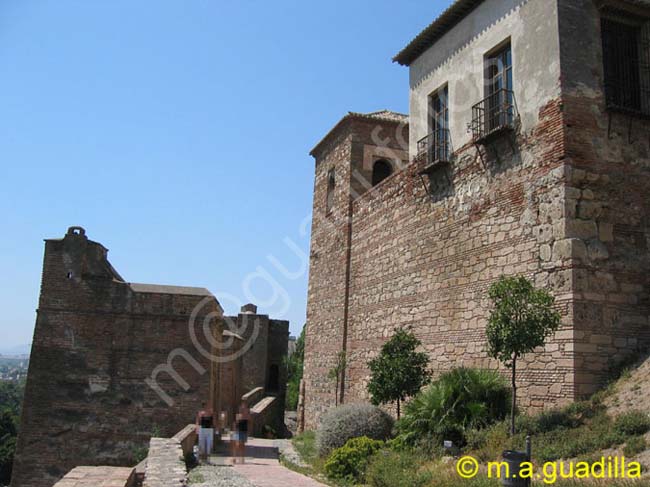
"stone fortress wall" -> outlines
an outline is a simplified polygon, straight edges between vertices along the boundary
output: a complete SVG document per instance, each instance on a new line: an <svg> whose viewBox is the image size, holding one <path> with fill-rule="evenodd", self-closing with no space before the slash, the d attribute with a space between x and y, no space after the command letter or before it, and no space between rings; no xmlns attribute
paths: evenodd
<svg viewBox="0 0 650 487"><path fill-rule="evenodd" d="M368 363L396 327L411 326L431 358L431 367L435 373L460 365L499 367L486 353L485 328L489 307L487 288L501 275L524 275L553 293L563 317L561 329L539 350L524 357L519 376L521 405L532 411L570 402L592 393L603 383L609 364L650 345L650 251L650 171L648 122L635 117L632 144L628 143L627 116L613 115L611 127L604 101L600 47L600 13L590 0L549 2L544 0L490 0L456 3L476 5L411 63L411 109L409 123L385 112L345 117L312 151L316 164L305 360L305 428L314 430L322 413L335 404L335 393L346 402L367 401ZM515 138L498 140L488 149L473 144L467 130L472 104L481 100L481 77L458 69L477 63L482 76L482 56L506 40L512 44L514 89L521 116ZM423 173L427 163L416 159L417 142L427 134L427 96L447 83L450 95L450 131L454 154L449 163ZM375 186L359 183L370 152L370 162L385 158L393 163L393 174ZM346 351L348 363L343 387L338 393L326 375L341 350ZM382 150L399 155L390 159ZM333 190L329 176L336 174Z"/></svg>

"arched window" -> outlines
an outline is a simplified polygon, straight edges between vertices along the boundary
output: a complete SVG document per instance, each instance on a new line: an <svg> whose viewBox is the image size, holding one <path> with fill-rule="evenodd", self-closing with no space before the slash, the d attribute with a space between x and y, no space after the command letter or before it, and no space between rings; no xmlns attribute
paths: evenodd
<svg viewBox="0 0 650 487"><path fill-rule="evenodd" d="M328 181L326 201L326 212L329 213L333 207L334 197L334 191L336 183L335 180L335 170L331 169L328 173Z"/></svg>
<svg viewBox="0 0 650 487"><path fill-rule="evenodd" d="M279 388L279 369L278 365L274 364L270 366L269 373L267 388L267 392L278 392Z"/></svg>
<svg viewBox="0 0 650 487"><path fill-rule="evenodd" d="M380 159L375 162L373 166L372 179L372 185L375 186L381 182L392 174L392 168L391 164L387 161L383 159Z"/></svg>

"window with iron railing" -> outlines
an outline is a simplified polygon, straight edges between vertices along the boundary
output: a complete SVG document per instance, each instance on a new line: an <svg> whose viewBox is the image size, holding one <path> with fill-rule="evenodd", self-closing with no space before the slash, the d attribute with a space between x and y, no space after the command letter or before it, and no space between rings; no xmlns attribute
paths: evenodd
<svg viewBox="0 0 650 487"><path fill-rule="evenodd" d="M472 107L472 122L468 125L474 141L480 143L487 142L490 138L498 136L502 132L515 129L515 121L518 116L517 108L513 91L502 89L489 95L489 96Z"/></svg>
<svg viewBox="0 0 650 487"><path fill-rule="evenodd" d="M423 161L427 164L433 164L445 162L449 162L450 154L449 130L445 129L441 129L433 132L421 139L417 143L417 157L419 161Z"/></svg>
<svg viewBox="0 0 650 487"><path fill-rule="evenodd" d="M511 46L508 44L485 58L485 98L472 107L472 120L469 126L474 142L484 142L491 137L507 129L513 129L518 115L513 88L513 71Z"/></svg>
<svg viewBox="0 0 650 487"><path fill-rule="evenodd" d="M601 18L601 26L603 53L604 83L607 107L611 110L650 117L650 25L631 18L629 20L619 19Z"/></svg>
<svg viewBox="0 0 650 487"><path fill-rule="evenodd" d="M446 86L429 96L428 113L428 135L418 141L417 146L417 156L420 160L424 159L429 164L449 161L450 154L449 123L448 87Z"/></svg>

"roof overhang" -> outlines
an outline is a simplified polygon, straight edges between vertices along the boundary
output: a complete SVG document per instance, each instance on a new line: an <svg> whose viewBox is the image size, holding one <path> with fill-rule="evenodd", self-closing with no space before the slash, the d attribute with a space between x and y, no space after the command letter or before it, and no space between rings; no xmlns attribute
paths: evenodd
<svg viewBox="0 0 650 487"><path fill-rule="evenodd" d="M393 61L405 66L409 66L425 51L441 38L485 0L455 0L440 16L419 34L403 49L398 54L394 56Z"/></svg>

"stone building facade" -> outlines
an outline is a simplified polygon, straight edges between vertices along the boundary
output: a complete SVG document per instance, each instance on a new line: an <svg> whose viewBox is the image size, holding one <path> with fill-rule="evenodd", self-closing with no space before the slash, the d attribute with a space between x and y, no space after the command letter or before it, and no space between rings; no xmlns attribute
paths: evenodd
<svg viewBox="0 0 650 487"><path fill-rule="evenodd" d="M109 263L105 246L88 239L83 228L73 226L62 239L46 240L40 296L11 487L50 487L74 467L82 465L134 466L152 436L170 437L191 422L204 402L232 416L243 395L258 387L257 400L267 399L264 420L275 428L282 419L284 384L281 372L279 387L269 388L269 375L276 365L282 364L287 351L288 323L257 314L255 305L246 305L243 310L252 321L244 323L241 317L225 317L217 299L205 288L127 283ZM256 375L245 375L250 363L256 363ZM225 384L226 371L229 367L235 371Z"/></svg>
<svg viewBox="0 0 650 487"><path fill-rule="evenodd" d="M540 410L584 397L600 387L611 363L650 346L650 46L649 34L650 3L639 0L457 0L394 58L410 69L410 116L385 112L346 115L314 149L315 175L303 399L306 429L315 428L322 413L335 404L335 394L344 402L367 401L368 363L396 327L411 326L431 358L431 369L437 373L459 365L499 367L486 353L485 328L489 305L485 291L500 275L524 275L553 293L563 317L561 329L539 350L524 357L519 376L522 404L530 410ZM347 366L340 390L326 377L340 351L346 351Z"/></svg>

